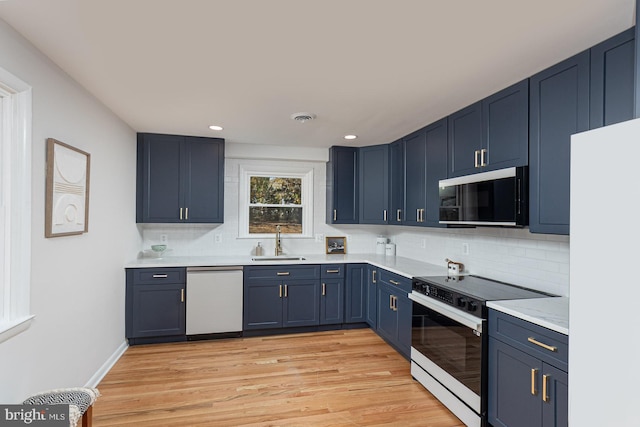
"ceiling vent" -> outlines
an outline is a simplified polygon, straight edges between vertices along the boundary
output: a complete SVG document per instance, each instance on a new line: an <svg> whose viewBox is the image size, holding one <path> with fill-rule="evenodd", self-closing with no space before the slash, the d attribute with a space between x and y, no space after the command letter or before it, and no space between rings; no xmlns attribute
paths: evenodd
<svg viewBox="0 0 640 427"><path fill-rule="evenodd" d="M304 122L310 121L316 118L316 115L312 113L304 112L298 112L300 113L295 113L291 115L291 119L301 123L306 123Z"/></svg>

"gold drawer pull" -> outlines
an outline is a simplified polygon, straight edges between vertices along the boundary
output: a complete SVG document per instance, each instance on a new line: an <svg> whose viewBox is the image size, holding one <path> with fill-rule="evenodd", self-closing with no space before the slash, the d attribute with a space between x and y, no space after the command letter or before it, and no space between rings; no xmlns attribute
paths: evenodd
<svg viewBox="0 0 640 427"><path fill-rule="evenodd" d="M391 284L397 285L401 285L399 284L401 283L393 280L389 280Z"/></svg>
<svg viewBox="0 0 640 427"><path fill-rule="evenodd" d="M277 272L277 276L287 276L291 273L287 272Z"/></svg>
<svg viewBox="0 0 640 427"><path fill-rule="evenodd" d="M557 347L548 345L538 341L532 337L528 337L528 342L532 343L546 349L547 350L554 352L557 352Z"/></svg>
<svg viewBox="0 0 640 427"><path fill-rule="evenodd" d="M338 273L341 271L338 269L334 269L330 270L326 270L326 273Z"/></svg>
<svg viewBox="0 0 640 427"><path fill-rule="evenodd" d="M536 384L535 385L538 369L532 368L531 371L531 394L533 395L537 395Z"/></svg>

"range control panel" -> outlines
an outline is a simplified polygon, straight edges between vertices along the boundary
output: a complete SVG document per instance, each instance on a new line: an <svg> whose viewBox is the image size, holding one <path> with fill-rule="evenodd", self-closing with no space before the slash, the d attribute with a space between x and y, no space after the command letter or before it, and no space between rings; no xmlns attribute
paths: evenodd
<svg viewBox="0 0 640 427"><path fill-rule="evenodd" d="M462 310L470 312L479 315L482 307L482 302L478 300L451 290L446 289L433 284L427 283L420 281L414 281L412 287L414 291L438 300Z"/></svg>

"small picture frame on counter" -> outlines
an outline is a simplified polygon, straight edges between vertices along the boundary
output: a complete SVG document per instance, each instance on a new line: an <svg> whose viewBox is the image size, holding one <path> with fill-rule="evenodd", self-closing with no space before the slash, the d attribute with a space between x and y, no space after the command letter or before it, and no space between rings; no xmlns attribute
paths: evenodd
<svg viewBox="0 0 640 427"><path fill-rule="evenodd" d="M338 237L326 237L326 254L346 254L346 239L343 235Z"/></svg>

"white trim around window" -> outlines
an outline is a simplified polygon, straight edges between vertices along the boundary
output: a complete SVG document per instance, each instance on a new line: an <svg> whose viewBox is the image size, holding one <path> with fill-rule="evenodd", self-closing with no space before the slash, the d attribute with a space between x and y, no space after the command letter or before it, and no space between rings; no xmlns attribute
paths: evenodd
<svg viewBox="0 0 640 427"><path fill-rule="evenodd" d="M0 68L0 101L2 105L0 112L0 228L0 295L1 299L0 320L0 343L27 329L34 317L30 312L31 201L31 154L32 96L31 87L4 69Z"/></svg>
<svg viewBox="0 0 640 427"><path fill-rule="evenodd" d="M302 179L302 188L301 203L303 211L302 218L302 234L288 234L286 238L313 238L313 209L314 205L313 198L313 188L314 184L313 165L294 165L288 162L266 161L258 163L248 161L239 165L239 192L238 196L239 204L239 210L238 217L239 223L238 238L263 238L272 237L274 234L249 234L249 211L250 189L250 176L266 176L290 178L298 178Z"/></svg>

